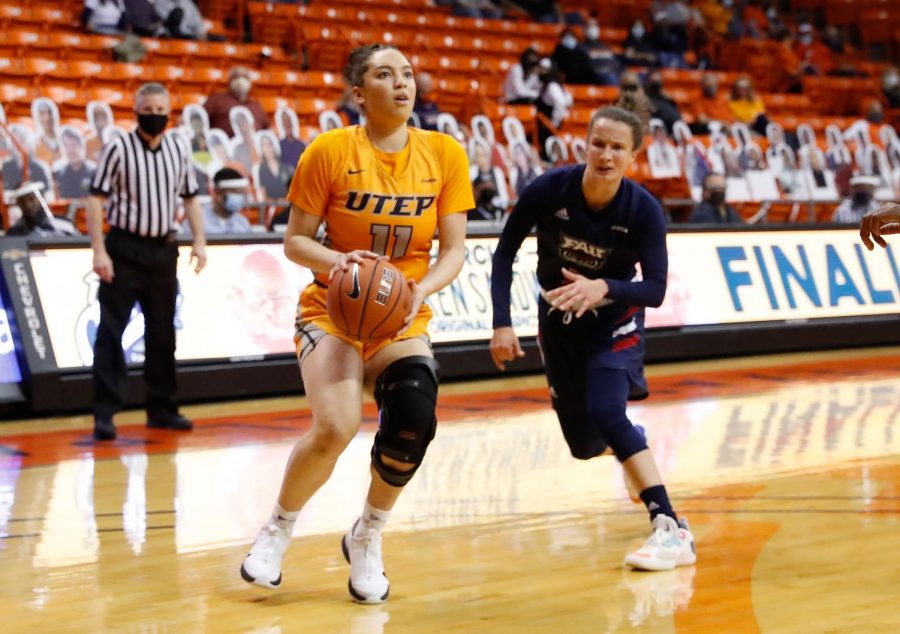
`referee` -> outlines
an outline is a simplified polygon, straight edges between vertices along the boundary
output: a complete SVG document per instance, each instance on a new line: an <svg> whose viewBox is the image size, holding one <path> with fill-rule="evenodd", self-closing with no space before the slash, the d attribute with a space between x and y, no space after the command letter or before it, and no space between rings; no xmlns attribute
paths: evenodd
<svg viewBox="0 0 900 634"><path fill-rule="evenodd" d="M95 345L93 367L94 391L94 439L111 440L117 436L112 417L122 408L127 372L121 340L135 302L139 302L145 321L144 343L145 351L144 375L147 386L147 427L184 431L192 429L193 422L179 414L176 398L175 330L174 323L177 288L176 268L178 254L175 217L178 196L182 198L194 238L190 259L196 273L206 265L205 238L189 150L178 136L164 134L169 119L170 101L168 90L159 83L147 83L140 87L135 96L137 130L113 140L103 149L91 187L91 195L87 200L87 216L93 254L93 269L101 279L99 291L100 319ZM103 219L105 202L109 231L104 240Z"/></svg>

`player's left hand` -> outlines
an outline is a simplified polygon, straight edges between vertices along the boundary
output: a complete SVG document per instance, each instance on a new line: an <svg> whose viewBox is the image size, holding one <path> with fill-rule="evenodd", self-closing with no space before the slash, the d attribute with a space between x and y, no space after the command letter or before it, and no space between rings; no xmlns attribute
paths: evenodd
<svg viewBox="0 0 900 634"><path fill-rule="evenodd" d="M406 317L400 332L401 333L408 329L417 315L422 304L425 299L425 292L418 286L414 280L408 280L411 298L410 296L410 311Z"/></svg>
<svg viewBox="0 0 900 634"><path fill-rule="evenodd" d="M568 283L550 291L545 295L554 308L564 311L575 311L575 317L580 318L588 311L599 306L606 297L609 289L607 283L602 279L591 280L580 274L562 267L562 274Z"/></svg>
<svg viewBox="0 0 900 634"><path fill-rule="evenodd" d="M198 273L205 268L207 261L207 257L205 248L205 244L195 242L192 246L190 257L190 264L194 265L195 273Z"/></svg>

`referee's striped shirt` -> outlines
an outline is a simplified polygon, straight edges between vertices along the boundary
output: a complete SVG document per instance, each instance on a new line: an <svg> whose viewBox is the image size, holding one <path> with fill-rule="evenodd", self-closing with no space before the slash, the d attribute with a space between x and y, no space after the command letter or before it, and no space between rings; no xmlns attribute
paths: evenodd
<svg viewBox="0 0 900 634"><path fill-rule="evenodd" d="M162 237L177 230L175 219L178 196L189 198L197 195L198 187L192 164L190 152L181 137L174 131L164 135L158 148L150 149L137 131L124 135L118 135L106 145L99 159L96 172L91 184L91 193L108 198L107 219L110 226L145 237Z"/></svg>

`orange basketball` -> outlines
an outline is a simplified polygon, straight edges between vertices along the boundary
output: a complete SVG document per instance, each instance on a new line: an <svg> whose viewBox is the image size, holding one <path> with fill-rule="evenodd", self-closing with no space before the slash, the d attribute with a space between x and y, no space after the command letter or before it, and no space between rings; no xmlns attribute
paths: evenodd
<svg viewBox="0 0 900 634"><path fill-rule="evenodd" d="M406 280L402 273L386 259L365 258L362 263L351 263L347 270L336 273L330 283L327 295L327 310L330 318L339 332L358 341L369 341L390 338L400 330L411 307L411 294Z"/></svg>

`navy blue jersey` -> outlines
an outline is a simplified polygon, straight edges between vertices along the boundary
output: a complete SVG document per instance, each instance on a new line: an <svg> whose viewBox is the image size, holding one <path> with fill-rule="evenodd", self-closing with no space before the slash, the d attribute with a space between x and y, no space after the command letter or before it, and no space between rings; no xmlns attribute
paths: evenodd
<svg viewBox="0 0 900 634"><path fill-rule="evenodd" d="M510 291L513 261L520 246L533 227L537 228L538 252L538 280L542 288L549 291L565 283L560 269L569 268L591 279L603 278L609 286L608 303L597 311L614 323L631 307L660 306L665 294L668 263L666 245L666 224L661 206L642 186L626 178L611 202L603 209L590 209L581 190L585 165L572 165L554 169L538 177L526 188L510 215L501 235L494 257L491 289L494 314L493 327L510 326ZM634 281L637 263L641 265L642 281Z"/></svg>

